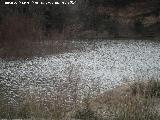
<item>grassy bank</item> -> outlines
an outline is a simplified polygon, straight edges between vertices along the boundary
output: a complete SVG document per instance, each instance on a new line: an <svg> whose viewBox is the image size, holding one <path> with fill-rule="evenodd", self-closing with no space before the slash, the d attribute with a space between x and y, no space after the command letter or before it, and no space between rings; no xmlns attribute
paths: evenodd
<svg viewBox="0 0 160 120"><path fill-rule="evenodd" d="M1 96L0 101L1 101L0 108L0 118L15 119L19 118L24 119L35 119L37 120L43 118L43 119L64 120L159 120L160 118L160 107L159 109L160 103L159 101L160 97L160 81L156 80L152 80L148 81L141 81L129 83L125 83L125 84L114 88L102 93L96 91L98 91L97 87L90 87L89 91L84 91L85 95L82 97L79 90L83 87L77 82L71 80L72 84L65 84L68 91L58 90L60 91L49 96L51 97L39 96L34 90L34 93L28 93L27 97L23 97L22 93L19 93L21 99L17 97L17 104L11 104L11 100L7 99L5 96L9 89L3 84L0 89ZM96 94L92 94L96 92Z"/></svg>

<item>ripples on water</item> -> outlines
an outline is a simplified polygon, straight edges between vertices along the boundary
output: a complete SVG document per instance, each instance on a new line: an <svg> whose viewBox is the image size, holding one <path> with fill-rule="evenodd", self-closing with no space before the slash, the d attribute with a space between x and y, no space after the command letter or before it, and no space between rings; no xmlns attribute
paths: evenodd
<svg viewBox="0 0 160 120"><path fill-rule="evenodd" d="M0 59L0 82L7 85L11 87L10 91L18 88L23 91L29 91L34 88L36 88L40 91L48 91L48 95L52 93L51 89L55 89L55 82L62 80L67 82L69 76L75 79L78 79L84 82L89 84L93 81L99 81L106 87L111 87L121 83L125 78L129 80L133 80L137 77L140 78L147 79L152 77L159 78L160 72L160 45L156 42L145 41L121 40L116 41L112 40L108 41L102 41L89 43L87 42L82 43L77 42L76 45L80 47L85 46L85 49L82 51L74 51L69 53L65 53L57 55L52 55L41 57L35 57L31 59L21 60L17 60L7 61L3 59ZM14 94L13 97L17 97Z"/></svg>

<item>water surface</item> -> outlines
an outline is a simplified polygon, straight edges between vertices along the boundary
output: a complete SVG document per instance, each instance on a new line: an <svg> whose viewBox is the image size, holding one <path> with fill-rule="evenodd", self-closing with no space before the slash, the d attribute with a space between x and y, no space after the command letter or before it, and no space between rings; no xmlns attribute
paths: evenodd
<svg viewBox="0 0 160 120"><path fill-rule="evenodd" d="M84 42L73 41L73 45L83 49L75 50L71 52L67 52L60 54L53 55L49 55L42 57L35 57L31 59L24 59L14 60L8 61L4 59L0 59L0 80L1 84L5 84L11 88L10 91L18 88L19 89L25 92L31 90L32 88L36 88L40 91L47 91L51 93L51 91L54 87L55 82L59 81L66 81L69 79L77 79L84 82L88 84L92 83L92 81L98 81L102 84L107 88L113 87L121 83L124 79L131 80L138 79L136 78L143 79L148 79L152 77L159 78L160 72L160 44L157 42L155 42L144 40L97 40L92 42L82 41ZM13 97L17 97L14 94Z"/></svg>

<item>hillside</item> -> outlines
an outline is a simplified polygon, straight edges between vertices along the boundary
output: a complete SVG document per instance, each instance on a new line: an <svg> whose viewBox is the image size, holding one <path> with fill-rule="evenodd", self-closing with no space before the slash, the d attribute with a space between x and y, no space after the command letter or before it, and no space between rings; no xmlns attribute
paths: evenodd
<svg viewBox="0 0 160 120"><path fill-rule="evenodd" d="M36 5L38 6L32 5L13 5L7 6L1 3L0 14L0 38L2 44L5 41L16 41L20 40L27 41L32 40L30 41L49 39L56 39L56 40L60 39L83 38L143 38L159 38L160 26L160 2L157 0L134 0L136 1L130 0L82 0L78 0L75 5Z"/></svg>
<svg viewBox="0 0 160 120"><path fill-rule="evenodd" d="M134 1L130 0L131 1L121 0L117 0L117 2L113 0L109 2L103 2L103 0L102 0L98 2L98 1L93 4L93 0L91 5L92 6L94 6L94 17L95 21L93 22L93 25L95 29L99 33L104 33L99 36L110 37L125 37L129 38L144 37L158 37L158 36L160 29L160 14L159 16L160 11L159 6L160 6L160 2L156 0L148 1L150 0L138 0ZM96 23L95 25L94 22Z"/></svg>

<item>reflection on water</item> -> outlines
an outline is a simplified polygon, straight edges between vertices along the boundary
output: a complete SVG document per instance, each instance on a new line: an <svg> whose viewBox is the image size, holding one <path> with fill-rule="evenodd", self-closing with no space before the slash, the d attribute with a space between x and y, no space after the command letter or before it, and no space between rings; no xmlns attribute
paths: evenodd
<svg viewBox="0 0 160 120"><path fill-rule="evenodd" d="M92 43L86 42L73 42L73 46L74 45L85 48L81 51L73 51L69 53L65 53L57 55L52 55L41 57L35 57L32 59L10 61L6 61L3 59L0 60L0 77L1 83L7 83L8 86L12 86L12 89L17 88L21 89L25 91L30 89L34 86L38 86L43 89L41 90L53 88L54 82L60 80L67 80L70 75L74 78L77 78L85 82L89 83L94 80L102 81L101 83L111 87L111 86L119 84L124 78L131 79L132 80L138 76L140 78L147 79L151 77L155 77L158 78L160 74L160 45L156 42L145 41L121 40L116 41L112 40L106 40L108 41L90 42Z"/></svg>

